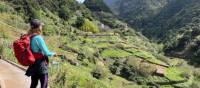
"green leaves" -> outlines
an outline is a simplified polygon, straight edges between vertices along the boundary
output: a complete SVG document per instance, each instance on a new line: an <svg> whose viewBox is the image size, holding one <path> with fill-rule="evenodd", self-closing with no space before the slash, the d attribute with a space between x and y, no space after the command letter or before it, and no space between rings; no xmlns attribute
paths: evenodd
<svg viewBox="0 0 200 88"><path fill-rule="evenodd" d="M59 17L65 20L67 20L71 17L72 13L71 12L68 8L64 7L62 7L59 11Z"/></svg>
<svg viewBox="0 0 200 88"><path fill-rule="evenodd" d="M0 10L1 14L3 12L14 12L14 9L10 6L4 2L0 2Z"/></svg>
<svg viewBox="0 0 200 88"><path fill-rule="evenodd" d="M56 34L56 30L55 26L48 24L50 25L45 25L43 29L44 36L45 35L55 35Z"/></svg>
<svg viewBox="0 0 200 88"><path fill-rule="evenodd" d="M100 31L97 25L91 21L87 19L84 19L84 23L80 28L82 31L95 33L101 32Z"/></svg>

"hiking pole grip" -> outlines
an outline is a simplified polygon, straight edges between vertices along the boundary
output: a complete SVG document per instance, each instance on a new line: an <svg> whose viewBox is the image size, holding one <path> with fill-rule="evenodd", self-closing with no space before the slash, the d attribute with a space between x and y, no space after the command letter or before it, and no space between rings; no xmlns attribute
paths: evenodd
<svg viewBox="0 0 200 88"><path fill-rule="evenodd" d="M62 60L66 60L66 56L61 54L56 54L55 57L58 57Z"/></svg>

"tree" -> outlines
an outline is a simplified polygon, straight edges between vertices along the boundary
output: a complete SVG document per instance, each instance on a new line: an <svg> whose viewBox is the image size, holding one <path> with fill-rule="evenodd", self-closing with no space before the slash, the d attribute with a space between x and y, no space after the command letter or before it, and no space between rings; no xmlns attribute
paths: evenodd
<svg viewBox="0 0 200 88"><path fill-rule="evenodd" d="M84 22L85 22L83 17L78 17L74 26L77 26L75 27L80 28L82 25L83 27Z"/></svg>
<svg viewBox="0 0 200 88"><path fill-rule="evenodd" d="M59 11L59 17L65 20L67 20L71 17L71 13L69 9L65 7L62 7Z"/></svg>

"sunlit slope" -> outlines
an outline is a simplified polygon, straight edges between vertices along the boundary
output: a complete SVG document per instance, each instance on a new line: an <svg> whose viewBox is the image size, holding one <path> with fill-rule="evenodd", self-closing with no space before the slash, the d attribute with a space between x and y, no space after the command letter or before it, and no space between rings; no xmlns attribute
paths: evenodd
<svg viewBox="0 0 200 88"><path fill-rule="evenodd" d="M51 0L46 0L50 2L46 5L42 5L47 9L40 9L38 13L41 20L45 22L48 27L44 26L44 37L50 50L55 51L59 53L65 54L67 60L62 60L59 58L50 58L50 86L53 88L59 88L66 87L72 88L76 87L85 88L96 88L100 87L105 88L129 88L152 87L158 86L163 87L167 86L170 87L189 87L193 79L193 75L190 68L185 63L181 64L177 63L171 64L173 62L169 58L157 53L159 52L157 50L156 44L151 44L149 40L140 34L134 31L130 31L131 28L127 27L128 31L123 31L123 27L119 26L118 23L126 24L118 20L115 24L115 28L109 27L105 30L101 30L99 26L95 24L102 23L84 6L80 9L86 9L90 12L88 16L83 16L84 20L80 20L77 14L79 10L69 18L64 19L59 16L48 7L51 6ZM23 15L27 14L20 10L17 15L15 10L11 13L6 11L2 12L1 13L2 18L0 19L1 23L0 27L2 39L0 47L0 55L3 55L5 59L8 59L16 62L12 50L12 41L19 37L22 32L26 32L29 28L28 25L28 21L29 15ZM80 30L83 29L99 28L99 33L94 33L90 31ZM8 6L6 7L12 7L13 2L8 2L3 4ZM79 24L73 25L77 22L84 21L81 27L76 26ZM164 74L157 74L159 69L164 70ZM72 11L72 6L67 6L68 10ZM19 3L24 1L20 1L16 5L22 6L24 5ZM31 3L32 1L28 4L33 4L38 2ZM76 3L70 0L67 3L71 2ZM92 27L87 25L89 24L93 25ZM107 25L105 22L104 24L106 27ZM96 25L98 27L93 27ZM61 31L58 29L62 29Z"/></svg>

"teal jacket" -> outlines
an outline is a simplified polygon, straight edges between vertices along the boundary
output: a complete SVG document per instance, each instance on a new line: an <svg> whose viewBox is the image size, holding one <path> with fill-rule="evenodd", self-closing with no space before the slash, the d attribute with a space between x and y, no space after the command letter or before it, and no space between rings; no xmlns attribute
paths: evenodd
<svg viewBox="0 0 200 88"><path fill-rule="evenodd" d="M54 53L49 51L47 46L42 36L41 35L37 35L33 37L30 42L31 42L31 46L32 52L37 53L42 53L47 56L51 57L52 56L56 54Z"/></svg>
<svg viewBox="0 0 200 88"><path fill-rule="evenodd" d="M33 53L42 53L46 56L49 56L50 57L54 55L55 53L49 51L47 46L46 45L46 44L42 36L41 35L37 35L33 37L33 39L32 37L30 42L31 44L31 48ZM48 62L48 57L43 57L45 58L36 60L34 64L28 67L27 72L26 70L26 75L28 76L39 75L48 74L48 65L45 63Z"/></svg>

